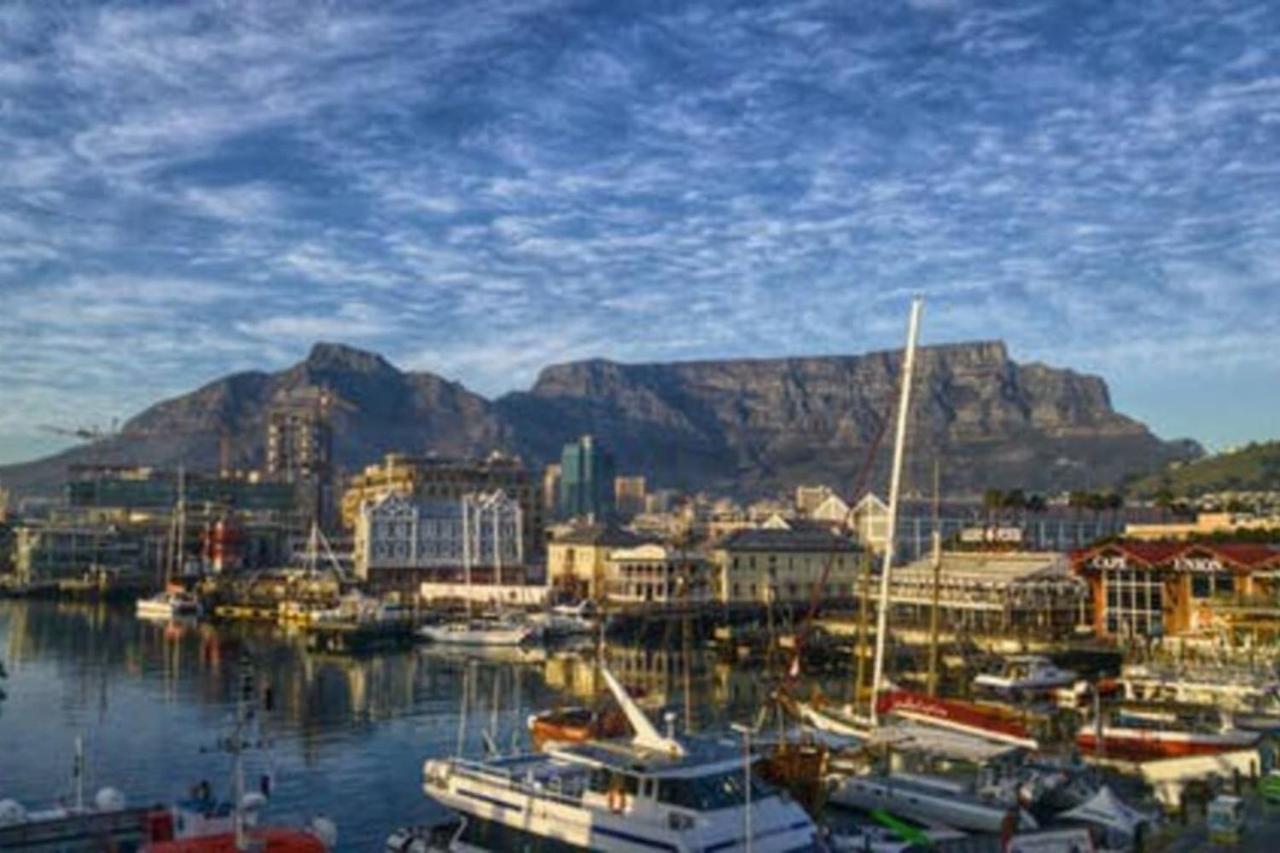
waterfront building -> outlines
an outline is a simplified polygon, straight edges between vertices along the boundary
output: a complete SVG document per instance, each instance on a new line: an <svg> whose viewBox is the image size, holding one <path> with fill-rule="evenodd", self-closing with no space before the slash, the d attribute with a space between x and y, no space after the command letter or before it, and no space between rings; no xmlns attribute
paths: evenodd
<svg viewBox="0 0 1280 853"><path fill-rule="evenodd" d="M614 497L616 509L619 515L625 518L633 517L644 512L646 504L646 479L642 476L619 476L614 479Z"/></svg>
<svg viewBox="0 0 1280 853"><path fill-rule="evenodd" d="M1071 556L1074 571L1089 584L1095 605L1094 626L1099 636L1144 639L1171 637L1218 637L1232 625L1253 616L1263 616L1273 633L1280 603L1280 547L1252 542L1198 543L1168 541L1121 540L1078 551Z"/></svg>
<svg viewBox="0 0 1280 853"><path fill-rule="evenodd" d="M437 498L421 499L392 493L364 505L354 533L354 568L356 576L379 589L415 589L424 582L447 583L465 582L469 573L472 582L485 584L521 582L526 573L521 506L501 490L468 495L457 499Z"/></svg>
<svg viewBox="0 0 1280 853"><path fill-rule="evenodd" d="M550 583L563 594L574 599L589 598L598 600L603 597L605 589L606 561L614 549L632 548L651 540L611 524L597 522L576 524L547 543L547 571Z"/></svg>
<svg viewBox="0 0 1280 853"><path fill-rule="evenodd" d="M434 456L412 456L401 454L387 454L381 463L368 466L360 473L350 478L341 503L343 525L350 529L355 528L365 505L394 494L420 501L458 502L466 495L499 490L519 505L522 522L522 548L527 560L534 561L543 553L543 516L541 495L519 458L495 452L483 459L453 459Z"/></svg>
<svg viewBox="0 0 1280 853"><path fill-rule="evenodd" d="M1068 556L1057 552L968 550L941 552L936 573L940 628L952 635L1012 637L1033 635L1047 639L1065 639L1090 628L1093 616L1089 586L1074 573ZM891 623L897 629L927 629L931 622L935 587L935 560L931 555L892 570L890 582ZM873 578L869 593L873 609L878 598L878 578Z"/></svg>
<svg viewBox="0 0 1280 853"><path fill-rule="evenodd" d="M33 583L81 578L88 570L101 568L131 574L137 573L142 547L136 539L123 536L119 528L111 526L50 521L17 524L13 530L13 573L18 583Z"/></svg>
<svg viewBox="0 0 1280 853"><path fill-rule="evenodd" d="M606 597L610 602L627 605L694 605L707 603L712 600L711 566L708 560L700 553L682 550L664 545L649 543L630 548L616 548L611 550L605 562L605 583Z"/></svg>
<svg viewBox="0 0 1280 853"><path fill-rule="evenodd" d="M615 464L612 454L598 443L589 435L584 435L577 441L564 445L561 456L561 472L559 502L559 513L562 518L582 518L592 520L604 520L612 516L615 508L614 497Z"/></svg>
<svg viewBox="0 0 1280 853"><path fill-rule="evenodd" d="M175 471L142 466L110 465L72 465L65 489L68 506L88 510L120 510L126 515L168 513L178 502L178 476ZM265 516L287 516L297 509L296 493L291 484L264 480L251 473L244 476L215 476L187 471L183 476L183 497L188 507L214 506Z"/></svg>
<svg viewBox="0 0 1280 853"><path fill-rule="evenodd" d="M715 596L719 601L732 604L808 603L814 593L814 584L822 584L818 594L823 601L847 601L851 599L861 560L861 549L852 539L835 533L823 526L775 519L769 526L739 530L729 534L713 547L712 557L715 567Z"/></svg>

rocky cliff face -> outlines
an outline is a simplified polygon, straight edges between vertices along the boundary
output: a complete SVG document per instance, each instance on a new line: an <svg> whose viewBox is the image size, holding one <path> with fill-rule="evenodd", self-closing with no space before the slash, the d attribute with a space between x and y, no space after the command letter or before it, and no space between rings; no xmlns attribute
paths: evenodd
<svg viewBox="0 0 1280 853"><path fill-rule="evenodd" d="M622 469L647 471L659 482L685 488L708 487L758 493L806 482L824 482L851 489L858 472L869 462L871 484L878 486L888 465L892 438L885 421L892 417L901 352L885 352L859 356L624 365L598 360L553 366L544 370L530 393L508 395L497 402L529 456L546 457L572 431L601 434L616 450ZM947 489L973 491L992 486L1049 489L1104 485L1188 451L1161 441L1139 423L1114 412L1102 379L1034 364L1017 365L999 341L923 348L919 354L910 427L908 488L930 485L933 460L939 459Z"/></svg>
<svg viewBox="0 0 1280 853"><path fill-rule="evenodd" d="M97 458L149 464L212 467L217 462L219 437L226 436L235 465L260 464L267 411L281 394L309 387L327 387L348 405L334 412L335 457L349 471L392 451L481 454L495 448L519 451L534 465L555 459L563 442L593 432L615 450L621 470L646 473L654 485L754 495L813 481L850 489L865 464L871 466L866 485L881 489L892 440L886 421L892 416L901 352L857 356L639 364L591 360L547 367L530 391L509 394L493 402L429 373L399 371L379 356L335 344L317 344L306 360L280 373L238 373L151 408L126 423L121 436L96 449ZM1029 489L1098 488L1196 452L1194 446L1160 441L1141 424L1114 411L1101 378L1011 360L1002 342L982 342L925 348L920 351L909 443L907 488L927 489L934 460L939 459L948 491L977 491L991 486ZM92 453L82 448L39 462L0 470L0 479L22 491L48 491L71 461L89 461Z"/></svg>

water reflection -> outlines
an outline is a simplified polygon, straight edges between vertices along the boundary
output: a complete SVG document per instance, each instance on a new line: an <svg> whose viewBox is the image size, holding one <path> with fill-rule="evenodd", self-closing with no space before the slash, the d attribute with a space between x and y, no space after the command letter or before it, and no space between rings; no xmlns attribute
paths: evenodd
<svg viewBox="0 0 1280 853"><path fill-rule="evenodd" d="M271 747L261 759L276 781L275 816L303 820L322 812L337 820L346 850L376 848L391 828L429 816L431 808L420 792L422 760L459 751L481 755L487 739L504 750L527 743L524 726L530 711L567 703L588 703L601 691L592 646L577 650L504 650L480 654L429 647L358 657L307 652L301 637L264 625L158 624L136 620L130 610L101 605L0 601L0 656L9 671L8 699L0 703L0 797L13 796L33 806L47 804L66 788L74 737L85 736L92 784L121 787L134 803L180 797L197 779L225 780L226 759L209 749L229 721L241 658L252 660L259 687L270 692L273 707L265 725ZM708 729L750 717L771 686L758 669L742 669L720 662L708 647L676 632L672 643L610 644L605 655L622 682L643 692L645 705L674 709L681 728Z"/></svg>

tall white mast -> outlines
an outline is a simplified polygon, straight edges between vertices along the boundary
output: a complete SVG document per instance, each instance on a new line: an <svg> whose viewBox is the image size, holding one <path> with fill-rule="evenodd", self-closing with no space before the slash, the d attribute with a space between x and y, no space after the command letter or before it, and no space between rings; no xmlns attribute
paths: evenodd
<svg viewBox="0 0 1280 853"><path fill-rule="evenodd" d="M887 534L881 573L870 715L873 724L877 722L876 700L882 686L890 585L890 572L894 557L897 514L914 364L920 317L923 305L923 299L917 296L912 302L902 369L887 518Z"/></svg>

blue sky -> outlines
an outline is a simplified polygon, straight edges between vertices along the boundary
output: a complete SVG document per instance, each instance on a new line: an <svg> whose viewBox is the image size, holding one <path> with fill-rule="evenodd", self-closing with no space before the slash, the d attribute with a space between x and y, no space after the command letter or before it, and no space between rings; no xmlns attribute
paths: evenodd
<svg viewBox="0 0 1280 853"><path fill-rule="evenodd" d="M924 342L1003 337L1015 357L1102 373L1118 406L1168 437L1190 435L1217 446L1280 433L1280 5L1273 2L989 3L956 0L717 3L459 2L29 3L0 6L0 460L27 458L57 443L38 426L103 424L231 370L292 364L319 338L376 349L401 366L433 370L489 395L527 386L543 364L593 355L632 360L854 352L899 345L910 293L927 296Z"/></svg>

